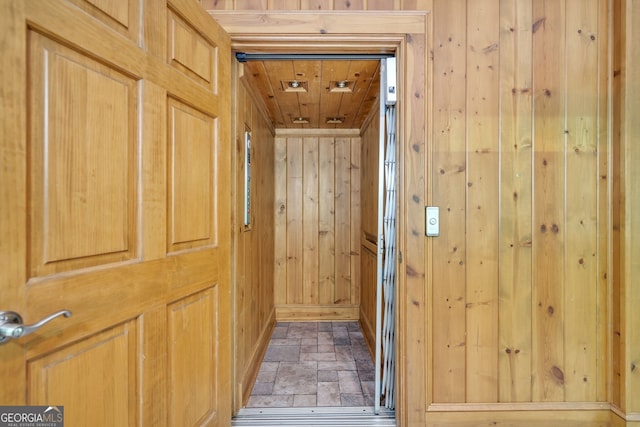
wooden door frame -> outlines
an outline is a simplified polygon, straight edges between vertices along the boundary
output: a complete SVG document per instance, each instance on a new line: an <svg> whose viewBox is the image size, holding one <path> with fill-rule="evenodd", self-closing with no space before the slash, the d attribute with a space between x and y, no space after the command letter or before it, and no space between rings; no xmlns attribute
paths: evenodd
<svg viewBox="0 0 640 427"><path fill-rule="evenodd" d="M402 92L398 104L399 188L398 242L400 261L398 270L397 307L397 400L396 417L400 425L424 424L427 404L427 368L429 364L427 314L426 298L430 283L427 265L428 247L424 234L424 207L429 197L427 149L431 146L428 140L428 101L431 95L428 55L428 30L431 26L429 12L284 12L270 13L262 11L212 11L208 13L230 34L232 50L256 53L311 53L315 52L336 53L395 53L398 59L398 84ZM384 29L383 33L375 30Z"/></svg>

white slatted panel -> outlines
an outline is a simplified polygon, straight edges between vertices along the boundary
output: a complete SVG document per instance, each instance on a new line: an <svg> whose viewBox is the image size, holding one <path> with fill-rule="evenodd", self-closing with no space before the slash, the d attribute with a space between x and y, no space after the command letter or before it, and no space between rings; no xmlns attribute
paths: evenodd
<svg viewBox="0 0 640 427"><path fill-rule="evenodd" d="M389 85L394 86L393 94L397 97L395 89L395 57L392 61L382 60L381 73L381 95L386 102L381 102L380 149L379 194L378 211L380 215L378 225L378 277L376 327L376 352L375 405L374 410L378 413L384 399L384 406L389 409L395 409L395 309L396 251L397 175L396 117L395 98L389 102L386 97ZM387 81L390 75L394 82Z"/></svg>

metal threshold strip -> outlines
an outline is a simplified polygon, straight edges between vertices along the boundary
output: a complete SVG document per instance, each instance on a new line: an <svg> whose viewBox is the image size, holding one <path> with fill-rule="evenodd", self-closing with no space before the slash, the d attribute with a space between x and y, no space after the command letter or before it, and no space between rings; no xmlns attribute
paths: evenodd
<svg viewBox="0 0 640 427"><path fill-rule="evenodd" d="M350 427L369 426L396 427L395 411L381 409L379 415L375 415L373 407L309 407L307 408L244 408L239 411L238 416L232 419L231 427L255 427L288 426L320 427L333 426Z"/></svg>
<svg viewBox="0 0 640 427"><path fill-rule="evenodd" d="M373 53L353 54L325 54L319 53L307 54L285 53L253 53L237 52L236 57L240 63L253 60L378 60L392 57L396 54Z"/></svg>

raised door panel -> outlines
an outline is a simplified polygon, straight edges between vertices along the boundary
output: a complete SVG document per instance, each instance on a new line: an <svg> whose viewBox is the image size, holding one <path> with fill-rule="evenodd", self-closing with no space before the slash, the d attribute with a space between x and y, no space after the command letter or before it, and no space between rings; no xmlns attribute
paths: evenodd
<svg viewBox="0 0 640 427"><path fill-rule="evenodd" d="M168 16L168 60L171 66L177 69L197 82L210 90L215 90L216 76L215 72L217 61L217 48L205 38L194 28L182 19L175 13L169 9Z"/></svg>
<svg viewBox="0 0 640 427"><path fill-rule="evenodd" d="M133 0L67 0L112 29L138 43L140 32L140 24L141 2Z"/></svg>
<svg viewBox="0 0 640 427"><path fill-rule="evenodd" d="M44 36L31 31L29 80L31 81L29 118L31 133L29 149L30 204L30 264L32 277L130 259L136 257L136 172L137 82L116 70Z"/></svg>
<svg viewBox="0 0 640 427"><path fill-rule="evenodd" d="M91 0L91 4L121 21L134 20L145 23L144 44L121 35L85 9L89 2L62 0L40 2L0 1L0 35L4 46L0 83L0 125L6 138L0 138L0 167L2 210L0 256L3 274L0 286L3 308L19 312L28 325L65 308L73 313L70 318L57 318L26 337L22 337L0 347L0 401L9 404L64 405L67 424L80 426L143 425L228 425L230 417L230 231L222 225L230 223L229 191L217 195L218 188L229 188L230 148L223 143L230 140L230 50L228 37L193 0L156 1L136 1L140 17L130 13L131 3ZM215 91L209 91L158 56L171 10L212 45L226 53L213 62L221 79Z"/></svg>
<svg viewBox="0 0 640 427"><path fill-rule="evenodd" d="M170 98L168 102L169 134L168 166L169 172L169 213L168 248L169 252L198 247L209 246L215 243L214 198L214 172L215 136L215 119L179 101Z"/></svg>
<svg viewBox="0 0 640 427"><path fill-rule="evenodd" d="M217 319L218 311L218 287L213 287L168 306L168 366L169 426L182 426L203 425L215 418L218 410L217 370L219 366L218 329Z"/></svg>
<svg viewBox="0 0 640 427"><path fill-rule="evenodd" d="M137 374L136 353L137 332L136 323L132 321L119 325L72 345L60 349L51 354L28 362L28 374L30 381L30 392L28 403L32 405L65 405L64 417L67 425L74 426L136 426L136 406L135 408Z"/></svg>

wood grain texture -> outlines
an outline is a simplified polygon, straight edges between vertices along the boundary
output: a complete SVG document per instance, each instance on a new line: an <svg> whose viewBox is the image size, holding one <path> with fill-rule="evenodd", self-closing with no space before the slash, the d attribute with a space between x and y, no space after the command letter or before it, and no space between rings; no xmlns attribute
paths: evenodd
<svg viewBox="0 0 640 427"><path fill-rule="evenodd" d="M286 196L281 188L277 190L276 216L285 211L287 218L286 224L278 223L277 235L282 237L275 240L276 253L282 253L286 247L287 261L277 266L277 277L286 277L286 281L276 280L275 285L276 303L279 308L288 305L321 306L347 304L357 304L356 296L359 291L352 279L359 276L359 249L353 249L354 233L359 233L359 178L358 158L354 154L360 151L359 136L333 137L326 132L319 135L314 131L308 134L301 132L287 132L281 136L276 135L277 145L282 150L286 149L286 161L278 161L277 177L287 182Z"/></svg>
<svg viewBox="0 0 640 427"><path fill-rule="evenodd" d="M466 88L465 73L467 29L459 16L466 16L465 2L439 0L434 2L434 12L438 18L434 23L433 164L433 204L441 208L440 236L433 240L433 318L439 325L433 328L433 402L465 402L466 390L459 385L466 382L466 273L467 253L465 245L467 168L466 151Z"/></svg>
<svg viewBox="0 0 640 427"><path fill-rule="evenodd" d="M335 175L336 189L335 193L336 229L336 236L340 236L335 245L336 259L335 267L336 287L334 294L334 304L350 304L352 291L350 252L351 252L350 238L351 210L351 173L350 168L351 164L350 157L351 154L350 139L345 137L338 137L335 141L335 160L336 170Z"/></svg>
<svg viewBox="0 0 640 427"><path fill-rule="evenodd" d="M140 42L140 24L142 13L142 3L128 0L124 1L110 0L69 0L76 6L114 31L124 35L136 43Z"/></svg>
<svg viewBox="0 0 640 427"><path fill-rule="evenodd" d="M287 249L285 244L276 245L275 242L286 242L287 230L287 169L286 165L287 161L287 147L286 138L282 137L275 137L274 179L275 207L274 242L274 255L275 259L274 274L274 304L284 304L287 300L287 290L286 286L287 276ZM326 291L320 291L324 296Z"/></svg>
<svg viewBox="0 0 640 427"><path fill-rule="evenodd" d="M37 276L134 258L136 250L135 233L135 181L136 173L135 134L137 107L136 83L130 78L51 40L34 33L31 38L31 75L30 100L33 106L29 111L33 144L29 167L31 172L30 204L31 208L31 276ZM45 102L39 102L43 93L49 94ZM95 122L94 126L80 125L89 122Z"/></svg>
<svg viewBox="0 0 640 427"><path fill-rule="evenodd" d="M614 132L611 137L610 156L611 165L609 169L611 176L610 190L611 194L611 237L610 260L611 264L610 279L611 287L609 299L611 306L610 316L611 326L610 346L611 360L608 372L611 379L611 387L608 391L608 400L620 408L624 406L622 402L624 391L624 377L623 358L624 350L622 333L623 328L622 292L624 287L623 254L623 230L622 223L624 219L624 172L625 168L624 149L622 142L622 132ZM625 80L622 71L624 64L624 55L626 44L626 33L625 6L623 1L617 1L613 3L612 19L613 27L620 29L613 32L612 72L614 77L611 86L613 102L611 116L612 129L622 129L624 121L624 106Z"/></svg>
<svg viewBox="0 0 640 427"><path fill-rule="evenodd" d="M353 0L352 8L372 9L380 7L428 9L436 30L424 37L424 23L401 16L384 31L416 33L407 38L407 94L403 174L403 244L407 250L401 283L404 304L401 348L411 369L402 368L403 391L410 391L402 417L420 425L477 425L479 421L501 425L548 425L549 419L562 419L566 425L621 425L618 418L613 422L608 411L553 411L540 404L540 411L509 413L430 414L425 411L425 400L466 401L468 366L484 366L486 356L475 356L467 351L469 326L466 317L472 260L484 259L483 242L470 241L465 232L484 220L473 217L468 200L479 200L467 178L485 176L484 164L467 149L470 142L484 145L493 141L470 141L469 136L486 132L473 124L502 125L499 182L488 188L491 198L480 202L500 205L499 230L500 255L499 276L499 350L497 387L500 401L559 401L585 398L598 400L609 383L611 396L634 418L637 411L638 370L631 364L637 357L638 299L634 284L638 269L634 233L637 227L637 147L637 109L638 7L636 0L614 1L624 25L614 25L614 36L627 41L619 50L624 54L611 74L623 80L618 89L625 96L614 97L613 129L603 133L603 91L608 73L603 66L609 53L601 31L584 32L606 9L606 1L524 1L500 5L500 19L480 23L500 27L500 114L478 121L470 120L483 81L462 76L476 61L469 48L476 45L474 20L459 19L477 8L496 7L496 0L422 2L417 0L386 2ZM202 86L183 73L167 71L162 35L149 28L151 55L140 60L139 46L125 37L112 37L114 31L62 1L28 11L29 22L73 44L134 77L144 76L162 88L145 100L159 99L162 90L190 100L209 113L221 104L210 94L199 94ZM71 290L95 297L108 293L102 307L113 308L119 323L139 315L147 304L160 304L181 299L186 293L197 293L211 277L207 270L211 255L184 254L178 260L156 259L144 266L128 266L118 273L106 273L104 279L136 278L136 286L115 305L116 288L89 289L78 279L58 280ZM297 0L216 1L204 0L200 4L229 11L245 8L257 11L251 29L279 35L287 31L318 37L318 29L348 32L344 17L328 23L323 15L309 14L293 20L285 13L273 17L280 22L261 22L264 9L291 10L348 7L339 0L316 2ZM599 365L608 352L601 336L608 308L602 297L601 273L610 273L613 330L609 330L615 365L608 380ZM428 201L441 206L443 233L428 251L423 234L423 207ZM625 184L615 189L610 208L606 185L599 184L608 155L607 136L623 142L611 169ZM81 312L60 337L63 344L83 336L86 327L108 329L108 322ZM23 32L25 6L3 6L3 24L8 23L6 34ZM3 190L3 198L24 210L24 181L17 180L16 189ZM353 32L364 34L386 20L382 17L353 19ZM155 19L145 15L141 22L165 25L166 5L149 2L144 10L154 10ZM621 228L612 250L612 271L605 271L603 248L618 224ZM24 131L9 131L21 139L3 151L10 156L24 156ZM447 334L459 339L461 357L448 358ZM21 124L19 109L11 106L21 95L8 90L9 117ZM28 49L12 38L9 63L22 64L18 54ZM423 297L429 262L433 265L432 302ZM55 280L29 292L42 298L55 290ZM21 82L24 66L2 72L4 89L5 76ZM47 345L30 340L33 355L51 352ZM446 299L450 294L463 299L454 304L457 315L449 315ZM198 2L175 1L188 17ZM51 307L41 302L29 309L34 316L45 313ZM419 64L433 53L432 77ZM243 14L232 15L234 29L246 24ZM583 278L597 288L581 295ZM534 333L518 335L518 320ZM464 380L450 383L449 367ZM24 217L6 230L25 228ZM533 133L533 150L526 148L527 133ZM582 195L583 182L598 193ZM153 196L156 183L149 182L145 195ZM433 320L433 336L424 332L429 320ZM14 259L25 259L19 242ZM577 331L577 319L584 318L585 328ZM585 155L594 145L600 151L594 156ZM611 228L604 224L604 216L612 216ZM596 259L589 262L589 250L596 250ZM69 296L69 302L77 308L83 305ZM507 144L518 141L518 147L506 149ZM19 233L8 231L14 243ZM90 275L86 283L101 283ZM261 268L252 262L251 273ZM200 30L212 36L205 24ZM429 185L434 193L424 197ZM150 151L161 156L162 148ZM260 294L250 293L249 302ZM425 387L425 376L433 386ZM158 242L145 236L145 242Z"/></svg>
<svg viewBox="0 0 640 427"><path fill-rule="evenodd" d="M95 14L64 0L39 4L11 1L1 3L3 53L1 129L13 128L2 140L2 201L13 215L2 214L2 241L15 246L7 256L3 245L2 259L16 264L3 269L2 289L3 303L19 311L29 325L59 310L68 309L74 314L10 345L16 349L2 352L2 384L15 384L3 402L21 404L52 399L72 409L67 414L72 424L168 425L168 411L181 411L185 405L169 404L167 306L214 286L218 287L217 308L205 322L207 329L215 326L214 351L201 340L187 339L179 349L185 354L205 354L220 372L204 386L202 381L186 381L180 384L182 396L196 396L198 406L214 414L208 425L229 425L231 407L228 393L208 394L213 385L221 390L230 388L230 239L227 225L230 221L230 194L219 191L230 186L230 146L216 143L230 137L230 56L216 60L215 89L209 92L167 63L165 44L150 37L167 40L167 4L157 0L138 2L115 2L100 0L91 3L103 11ZM169 99L175 99L217 121L216 133L191 133L198 151L204 142L215 154L208 157L210 168L195 180L210 180L208 201L215 199L208 229L220 229L214 245L167 257L167 168ZM229 50L229 38L194 1L174 0L170 8L197 33L221 50ZM36 254L51 253L51 261L41 269ZM113 29L112 23L124 27L128 19L132 37ZM174 156L193 154L178 150L171 153L176 163L185 164ZM5 228L5 224L20 235L20 244Z"/></svg>
<svg viewBox="0 0 640 427"><path fill-rule="evenodd" d="M213 194L214 181L214 158L216 151L215 141L216 125L215 119L175 99L169 99L167 116L169 124L168 128L167 179L170 191L168 193L168 208L167 251L172 252L215 244L217 231L212 225L215 208L215 198Z"/></svg>
<svg viewBox="0 0 640 427"><path fill-rule="evenodd" d="M623 380L622 401L623 409L637 417L640 412L638 393L640 389L640 372L636 366L640 349L640 340L636 332L640 326L640 315L637 309L640 303L640 293L636 286L640 273L640 265L639 256L640 244L635 236L640 226L639 216L640 204L639 186L635 183L640 181L640 149L634 142L640 134L640 124L636 118L640 110L640 102L635 92L640 80L640 73L638 69L638 58L640 35L640 6L637 1L627 1L623 7L624 27L626 29L624 47L625 75L622 118L622 153L624 160L622 198L624 202L622 209L623 219L621 225L623 279L621 293L621 311L623 326L623 362L621 367L624 371Z"/></svg>
<svg viewBox="0 0 640 427"><path fill-rule="evenodd" d="M497 401L502 402L548 402L602 401L607 391L607 342L614 334L606 327L608 273L607 244L611 231L606 221L612 214L605 174L610 154L606 119L608 74L606 59L609 53L606 32L609 13L606 0L592 2L519 0L514 2L487 0L468 1L406 1L392 4L405 10L428 10L434 26L425 41L432 66L426 68L428 79L412 93L410 112L420 101L420 89L428 88L427 135L426 158L418 160L421 144L407 144L404 183L407 210L404 235L411 259L423 249L424 205L419 188L429 191L428 203L441 207L441 236L427 244L424 261L410 263L405 285L425 279L431 297L424 313L416 303L420 298L412 287L400 289L411 294L414 305L407 304L401 316L423 316L427 322L427 350L423 365L427 371L424 401L445 402ZM262 26L267 33L287 31L314 34L312 27L330 31L341 23L326 24L327 13L312 17L276 12ZM258 25L259 15L242 14L232 17L227 14L220 17L233 33L242 27ZM613 286L612 299L623 305L625 297ZM361 9L384 7L383 2L365 1ZM414 38L408 38L409 59L418 45ZM611 315L621 329L626 325L619 312ZM411 395L412 408L420 408L419 396ZM404 337L411 342L420 335L412 330ZM625 350L615 346L613 352L620 361ZM400 341L415 352L421 345ZM422 418L415 410L407 417L417 421ZM416 186L423 170L429 178ZM578 332L577 319L583 319L583 328ZM343 4L334 1L332 7L337 11ZM620 189L618 200L624 201L624 189ZM622 360L618 365L621 371L628 368ZM422 266L432 267L422 276Z"/></svg>
<svg viewBox="0 0 640 427"><path fill-rule="evenodd" d="M501 2L500 55L501 84L500 88L501 104L501 124L500 231L499 337L499 402L525 402L531 400L531 337L532 241L531 231L532 223L532 189L530 184L532 155L532 71L531 58L532 10L529 1L514 2L507 0Z"/></svg>
<svg viewBox="0 0 640 427"><path fill-rule="evenodd" d="M319 255L318 251L319 241L319 218L318 211L320 197L319 190L319 149L317 137L305 137L303 141L303 198L302 202L303 210L303 254L303 275L302 300L303 304L318 304L319 266Z"/></svg>
<svg viewBox="0 0 640 427"><path fill-rule="evenodd" d="M379 96L379 60L347 60L333 61L311 60L277 60L255 61L251 60L245 64L247 76L255 81L255 88L265 102L270 120L279 128L308 129L360 129L371 111L374 102ZM295 118L305 118L309 123L296 123ZM339 82L345 82L346 89L337 88ZM290 86L295 82L300 86ZM338 119L337 123L328 119Z"/></svg>
<svg viewBox="0 0 640 427"><path fill-rule="evenodd" d="M318 199L319 207L319 256L318 302L325 305L333 303L335 296L335 242L337 237L335 230L335 146L335 139L331 137L320 137L318 145L319 155L319 195Z"/></svg>
<svg viewBox="0 0 640 427"><path fill-rule="evenodd" d="M48 402L65 402L66 407L87 408L83 410L65 410L65 422L81 425L94 425L109 426L115 422L124 426L136 426L137 410L135 403L137 370L136 344L138 337L135 322L129 322L110 329L59 352L31 361L28 368L30 381L30 390L27 402L31 405L48 405ZM98 389L95 384L103 384ZM112 379L105 382L105 377Z"/></svg>
<svg viewBox="0 0 640 427"><path fill-rule="evenodd" d="M27 154L27 90L16 82L23 78L28 63L25 53L28 47L26 37L14 37L25 30L25 4L21 2L4 2L0 6L0 44L3 50L2 63L0 70L0 89L3 94L0 98L0 130L3 136L0 145L0 202L3 207L0 211L0 251L0 267L3 272L0 279L0 286L5 304L11 303L14 310L23 314L27 303L24 293L24 285L28 279L27 268L23 265L28 256L28 251L24 231L28 228L27 201L28 185L25 178L28 170L25 159ZM0 389L0 400L6 405L23 405L28 388L25 380L10 380L10 378L27 379L27 369L24 359L26 350L23 346L5 345L0 355L0 377L6 386Z"/></svg>
<svg viewBox="0 0 640 427"><path fill-rule="evenodd" d="M467 352L466 357L466 382L467 386L465 402L498 402L498 302L499 274L498 270L499 190L499 124L491 118L499 116L499 35L500 3L488 3L470 2L467 6L467 48L466 75L470 82L476 81L482 84L468 84L467 89L467 230L466 237L467 259L466 315Z"/></svg>
<svg viewBox="0 0 640 427"><path fill-rule="evenodd" d="M534 0L533 5L533 63L546 66L534 66L533 78L534 102L533 107L534 121L533 202L534 217L533 224L533 315L533 399L541 401L563 401L565 397L564 330L565 313L564 296L564 268L567 231L565 227L565 188L563 180L566 172L565 154L566 99L565 56L565 2Z"/></svg>
<svg viewBox="0 0 640 427"><path fill-rule="evenodd" d="M360 296L360 321L364 335L371 351L375 353L376 298L377 290L378 218L378 202L379 148L380 143L379 132L380 121L379 104L375 104L377 112L372 113L367 126L362 132L360 172L360 185L361 189L360 198L362 212L361 219L361 226L359 230L359 238L361 265Z"/></svg>
<svg viewBox="0 0 640 427"><path fill-rule="evenodd" d="M566 169L567 183L565 228L567 233L565 276L565 297L566 317L564 342L565 350L565 388L567 401L595 401L597 394L597 365L602 362L602 357L598 357L598 333L601 320L598 315L599 303L601 281L598 277L598 223L607 219L599 217L598 200L599 193L598 154L599 137L598 132L599 104L596 100L600 98L598 53L600 32L598 27L599 1L581 1L569 0L566 5L567 71L566 130ZM606 87L602 87L606 99Z"/></svg>
<svg viewBox="0 0 640 427"><path fill-rule="evenodd" d="M303 272L302 268L303 256L303 224L302 220L303 206L303 195L302 190L303 186L302 153L302 137L287 139L287 201L286 205L287 219L286 239L287 253L287 281L283 284L287 290L287 304L303 304L302 288L303 284ZM277 246L282 242L276 242Z"/></svg>
<svg viewBox="0 0 640 427"><path fill-rule="evenodd" d="M168 345L167 349L168 393L168 425L197 425L212 421L217 415L219 389L218 374L220 367L219 359L220 354L217 319L219 302L218 298L219 290L216 286L167 306L167 331Z"/></svg>
<svg viewBox="0 0 640 427"><path fill-rule="evenodd" d="M286 246L276 253L274 241L279 225L286 220L286 211L274 210L277 202L276 188L286 189L286 182L280 187L276 184L287 176L277 174L278 162L284 161L282 152L278 154L272 128L259 106L254 90L246 77L237 72L235 109L236 121L236 142L234 155L235 179L234 183L237 194L244 194L244 156L245 152L244 131L251 131L251 226L244 226L244 197L237 197L234 209L234 238L236 251L234 267L235 275L235 315L234 384L237 393L234 400L234 410L238 410L245 402L249 395L274 323L275 291L274 281L282 270L277 266L286 259Z"/></svg>

